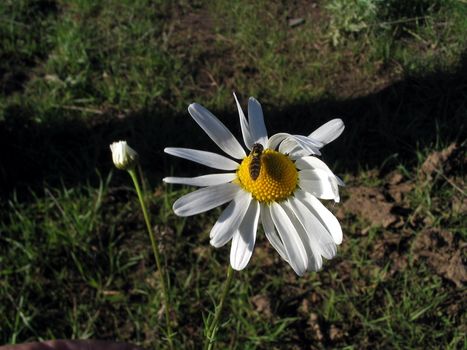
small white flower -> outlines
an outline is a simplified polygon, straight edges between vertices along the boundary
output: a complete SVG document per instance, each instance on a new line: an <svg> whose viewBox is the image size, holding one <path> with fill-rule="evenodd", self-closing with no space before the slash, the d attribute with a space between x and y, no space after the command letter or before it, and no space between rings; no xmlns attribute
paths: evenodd
<svg viewBox="0 0 467 350"><path fill-rule="evenodd" d="M135 167L137 163L138 159L138 155L136 151L135 151L128 145L126 141L119 141L111 144L110 147L112 153L112 157L114 165L119 169L124 170L129 170Z"/></svg>
<svg viewBox="0 0 467 350"><path fill-rule="evenodd" d="M234 93L239 115L243 139L247 149L253 150L249 155L223 123L206 109L198 104L191 104L188 109L191 116L215 143L227 154L240 162L215 153L185 148L165 148L166 153L183 158L217 169L230 171L191 178L177 177L165 177L164 182L204 187L178 199L172 207L178 216L189 216L204 212L229 202L210 232L210 244L218 248L232 240L230 258L231 266L238 271L245 268L251 257L254 248L258 223L261 223L267 238L283 259L287 261L298 275L302 275L307 271L318 271L322 266L322 258L331 259L336 255L337 247L342 241L342 229L337 219L317 198L339 201L338 186L343 184L322 161L314 155L320 155L319 149L339 136L345 128L341 119L334 119L323 125L308 136L279 133L268 138L260 103L254 97L248 100L248 121Z"/></svg>

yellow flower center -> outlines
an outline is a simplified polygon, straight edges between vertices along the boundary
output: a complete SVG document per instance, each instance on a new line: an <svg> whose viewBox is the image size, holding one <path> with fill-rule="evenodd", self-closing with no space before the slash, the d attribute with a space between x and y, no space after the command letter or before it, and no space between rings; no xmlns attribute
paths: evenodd
<svg viewBox="0 0 467 350"><path fill-rule="evenodd" d="M285 155L279 152L269 149L265 149L259 157L253 152L248 156L244 158L237 171L237 179L234 181L239 184L244 189L252 194L253 198L260 202L266 203L283 201L291 195L297 187L298 183L298 172L293 162ZM257 172L259 163L259 174L254 181L254 172ZM253 160L253 165L250 164Z"/></svg>

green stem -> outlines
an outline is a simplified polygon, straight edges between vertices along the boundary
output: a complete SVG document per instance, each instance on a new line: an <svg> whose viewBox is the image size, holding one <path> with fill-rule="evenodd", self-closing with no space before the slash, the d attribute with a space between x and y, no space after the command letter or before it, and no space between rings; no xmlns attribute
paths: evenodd
<svg viewBox="0 0 467 350"><path fill-rule="evenodd" d="M214 318L208 329L207 334L207 340L204 349L207 350L212 350L214 346L216 334L219 327L218 326L225 300L227 295L229 291L232 280L233 274L233 269L229 263L227 274L227 278L225 282L220 301L216 308Z"/></svg>
<svg viewBox="0 0 467 350"><path fill-rule="evenodd" d="M153 234L149 216L145 203L143 195L141 190L136 172L134 169L128 170L128 171L133 181L138 197L143 213L144 218L146 225L147 230L151 241L152 248L158 271L160 272L160 280L163 296L166 322L167 332L167 337L170 349L173 350L174 346L172 338L173 334L172 333L170 318L170 303L167 285L168 278L167 277L167 273L162 266L160 253L157 242L155 239Z"/></svg>

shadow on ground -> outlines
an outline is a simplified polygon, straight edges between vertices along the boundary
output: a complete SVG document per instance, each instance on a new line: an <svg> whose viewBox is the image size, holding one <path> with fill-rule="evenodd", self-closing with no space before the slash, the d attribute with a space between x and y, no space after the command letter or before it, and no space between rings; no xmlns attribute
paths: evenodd
<svg viewBox="0 0 467 350"><path fill-rule="evenodd" d="M112 168L109 145L114 140L127 139L133 147L139 151L146 172L153 184L157 184L161 177L172 172L187 175L196 173L198 169L192 163L164 155L163 150L167 146L190 147L211 150L217 150L186 112L175 114L170 110L160 110L157 106L121 117L111 111L94 119L83 121L78 114L64 115L63 121L41 125L35 124L33 112L16 105L5 112L6 118L0 125L0 144L2 151L0 158L0 192L3 197L8 196L14 191L20 194L29 194L29 189L38 190L45 184L52 185L63 183L67 186L97 181L96 173L107 174ZM435 145L440 141L447 143L465 139L464 122L467 118L467 55L465 53L457 70L446 72L437 72L424 76L412 76L366 96L341 101L330 99L322 101L289 106L279 110L272 106L263 106L269 134L281 131L302 134L306 134L333 117L341 117L347 126L343 136L325 149L325 160L334 165L337 173L355 172L362 168L375 168L383 170L399 163L410 166L416 162L416 149ZM241 139L236 108L233 99L230 111L212 111ZM241 99L246 105L246 95Z"/></svg>

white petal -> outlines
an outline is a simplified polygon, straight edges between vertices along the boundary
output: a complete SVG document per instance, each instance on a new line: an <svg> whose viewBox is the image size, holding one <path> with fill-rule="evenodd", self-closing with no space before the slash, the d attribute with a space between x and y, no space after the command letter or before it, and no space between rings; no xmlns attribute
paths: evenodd
<svg viewBox="0 0 467 350"><path fill-rule="evenodd" d="M248 114L250 130L253 142L256 143L261 143L265 148L268 142L268 138L266 129L264 121L262 109L260 103L254 98L250 96L248 103Z"/></svg>
<svg viewBox="0 0 467 350"><path fill-rule="evenodd" d="M183 196L173 203L173 209L176 215L181 216L188 216L198 214L212 209L233 199L238 192L243 190L238 185L230 183L222 184L223 185L212 186L200 189Z"/></svg>
<svg viewBox="0 0 467 350"><path fill-rule="evenodd" d="M337 251L337 248L331 235L328 231L315 216L313 213L308 210L307 206L294 197L290 197L289 201L296 216L303 226L309 238L310 245L316 249L321 255L327 259L332 259L335 255Z"/></svg>
<svg viewBox="0 0 467 350"><path fill-rule="evenodd" d="M321 169L307 169L299 172L299 186L304 190L314 195L319 198L324 199L334 199L337 203L339 200L339 196L337 184L337 179L329 177L329 173Z"/></svg>
<svg viewBox="0 0 467 350"><path fill-rule="evenodd" d="M316 157L311 156L307 156L301 158L297 160L295 164L298 169L319 169L324 170L328 172L332 172L329 168L323 161Z"/></svg>
<svg viewBox="0 0 467 350"><path fill-rule="evenodd" d="M246 155L245 151L237 140L224 124L220 121L210 112L205 108L199 104L193 103L188 108L189 113L193 118L212 140L226 153L236 159L243 159Z"/></svg>
<svg viewBox="0 0 467 350"><path fill-rule="evenodd" d="M213 168L223 170L235 170L239 167L238 163L224 156L214 153L210 152L191 149L183 148L171 148L169 147L164 149L164 152L169 154L175 156L190 160L207 166Z"/></svg>
<svg viewBox="0 0 467 350"><path fill-rule="evenodd" d="M340 186L345 186L344 182L334 174L328 166L321 160L316 157L310 156L306 157L303 157L299 159L295 162L296 167L301 170L304 169L320 169L327 172L330 179L335 179L335 182Z"/></svg>
<svg viewBox="0 0 467 350"><path fill-rule="evenodd" d="M287 138L279 144L279 152L283 153L284 154L288 154L292 152L295 148L300 148L297 143L293 138Z"/></svg>
<svg viewBox="0 0 467 350"><path fill-rule="evenodd" d="M270 137L267 144L265 148L271 148L269 149L275 150L279 145L279 144L287 138L291 136L290 134L286 133L277 133Z"/></svg>
<svg viewBox="0 0 467 350"><path fill-rule="evenodd" d="M337 179L336 177L332 177L328 180L330 180L332 189L334 193L335 196L334 199L335 202L338 203L340 202L340 198L338 184Z"/></svg>
<svg viewBox="0 0 467 350"><path fill-rule="evenodd" d="M225 173L223 174L210 174L191 178L187 177L167 177L162 180L166 183L183 184L193 186L198 186L202 187L207 186L212 186L226 183L230 182L236 178L236 173Z"/></svg>
<svg viewBox="0 0 467 350"><path fill-rule="evenodd" d="M297 146L292 149L289 153L290 157L295 159L308 155L321 155L321 152L319 150L320 147L316 146L312 143L309 141L312 140L308 138L306 139L294 139L295 142L297 142ZM296 135L294 136L298 136L300 135Z"/></svg>
<svg viewBox="0 0 467 350"><path fill-rule="evenodd" d="M334 193L334 201L339 202L340 199L339 194L339 190L338 186L345 186L344 181L337 177L322 160L315 157L304 157L299 159L295 162L295 166L299 169L319 169L327 172L328 174L329 180Z"/></svg>
<svg viewBox="0 0 467 350"><path fill-rule="evenodd" d="M293 160L296 160L305 156L309 156L311 153L301 147L297 145L297 146L292 149L289 153L289 158ZM319 152L315 153L317 155L321 155L321 152L317 151Z"/></svg>
<svg viewBox="0 0 467 350"><path fill-rule="evenodd" d="M251 150L254 143L252 138L247 120L245 117L244 113L235 93L233 93L237 105L239 116L242 133L243 139L246 146L249 150Z"/></svg>
<svg viewBox="0 0 467 350"><path fill-rule="evenodd" d="M217 248L222 246L230 240L242 221L247 211L252 198L250 193L242 190L239 190L235 197L222 213L213 227L210 233L211 245Z"/></svg>
<svg viewBox="0 0 467 350"><path fill-rule="evenodd" d="M285 133L279 133L274 135L269 139L267 148L275 149L283 142L287 142L287 146L283 146L288 150L290 150L290 155L295 155L293 154L301 150L304 155L315 154L320 155L319 148L322 144L302 135L292 135ZM290 143L294 142L296 146L292 148ZM287 153L286 151L282 153Z"/></svg>
<svg viewBox="0 0 467 350"><path fill-rule="evenodd" d="M241 224L233 237L230 254L230 262L234 270L241 270L245 268L249 261L252 255L255 243L257 229L260 211L259 203L255 200L252 200L245 216Z"/></svg>
<svg viewBox="0 0 467 350"><path fill-rule="evenodd" d="M284 210L278 203L272 203L270 206L270 213L275 226L284 245L287 255L289 263L295 272L300 276L304 274L307 268L308 263L308 259L306 251L302 241L294 226Z"/></svg>
<svg viewBox="0 0 467 350"><path fill-rule="evenodd" d="M309 135L310 137L323 143L323 146L331 142L341 135L345 127L343 121L340 119L333 119L320 127Z"/></svg>
<svg viewBox="0 0 467 350"><path fill-rule="evenodd" d="M288 261L287 255L283 244L275 229L274 224L272 220L269 208L267 204L261 204L261 220L264 232L267 238L271 244L285 261Z"/></svg>
<svg viewBox="0 0 467 350"><path fill-rule="evenodd" d="M335 216L315 197L303 191L299 190L295 192L296 199L301 201L317 218L330 233L333 238L334 242L338 245L342 243L343 235L341 226L339 222Z"/></svg>
<svg viewBox="0 0 467 350"><path fill-rule="evenodd" d="M340 177L336 176L335 175L338 185L344 187L346 186L345 183Z"/></svg>
<svg viewBox="0 0 467 350"><path fill-rule="evenodd" d="M315 239L314 241L295 214L289 201L281 202L281 205L286 212L289 217L302 241L304 246L307 253L308 261L307 266L307 270L318 271L322 266L322 260L321 251Z"/></svg>
<svg viewBox="0 0 467 350"><path fill-rule="evenodd" d="M292 135L299 145L303 148L308 150L309 149L313 151L318 150L321 146L322 148L322 143L318 141L302 135Z"/></svg>

